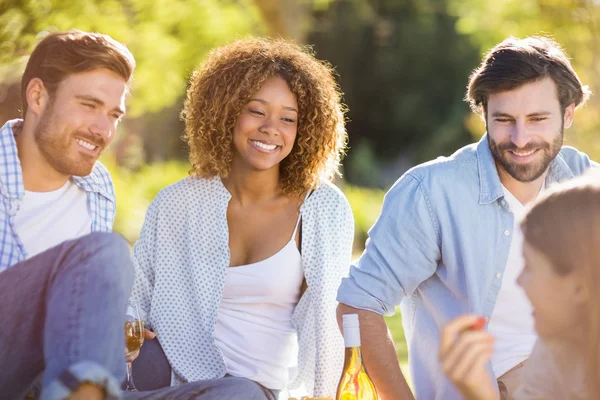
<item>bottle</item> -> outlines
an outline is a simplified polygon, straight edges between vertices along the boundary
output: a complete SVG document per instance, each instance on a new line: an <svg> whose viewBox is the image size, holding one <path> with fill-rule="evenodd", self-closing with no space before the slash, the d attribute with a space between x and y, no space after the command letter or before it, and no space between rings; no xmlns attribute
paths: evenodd
<svg viewBox="0 0 600 400"><path fill-rule="evenodd" d="M337 391L336 400L377 400L378 398L375 387L368 374L364 366L361 355L360 346L360 332L358 314L347 314L343 316L343 333L345 345L345 358L344 365Z"/></svg>

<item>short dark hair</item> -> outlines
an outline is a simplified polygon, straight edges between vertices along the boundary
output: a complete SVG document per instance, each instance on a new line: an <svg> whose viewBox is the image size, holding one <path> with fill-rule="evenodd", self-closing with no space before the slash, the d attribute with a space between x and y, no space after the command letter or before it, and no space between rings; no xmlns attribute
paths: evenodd
<svg viewBox="0 0 600 400"><path fill-rule="evenodd" d="M21 81L22 116L25 116L28 107L26 97L27 86L32 79L37 77L42 80L47 90L52 95L63 80L69 75L94 70L100 68L106 68L120 75L126 82L130 83L135 67L135 61L133 56L126 46L106 35L95 33L90 33L77 30L62 32L54 32L47 35L40 41L30 56Z"/></svg>
<svg viewBox="0 0 600 400"><path fill-rule="evenodd" d="M523 39L509 37L490 50L478 68L474 70L469 79L468 89L465 99L470 105L472 110L478 113L486 110L490 94L513 90L523 85L541 80L549 77L555 82L559 101L562 111L572 103L577 107L583 105L591 93L588 87L583 85L573 68L566 53L557 42L547 37L536 36Z"/></svg>

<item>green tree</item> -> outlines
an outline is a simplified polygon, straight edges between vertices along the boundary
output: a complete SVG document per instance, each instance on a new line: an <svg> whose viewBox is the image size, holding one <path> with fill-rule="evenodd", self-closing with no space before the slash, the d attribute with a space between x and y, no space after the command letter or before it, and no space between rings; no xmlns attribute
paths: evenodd
<svg viewBox="0 0 600 400"><path fill-rule="evenodd" d="M600 129L600 115L597 111L600 103L600 2L593 0L448 0L448 12L457 18L456 30L460 33L469 36L471 41L479 48L482 54L508 36L522 37L542 34L551 36L561 43L571 57L573 66L584 83L590 86L594 93L587 105L577 112L574 125L565 136L566 144L572 145L586 152L596 159L600 159L600 141L597 134ZM477 118L471 116L471 121L465 124L470 127L473 136L479 136L483 129Z"/></svg>
<svg viewBox="0 0 600 400"><path fill-rule="evenodd" d="M473 45L467 36L456 33L455 26L458 18L447 15L446 2L442 0L343 0L334 3L329 9L314 13L315 20L309 42L314 43L318 57L329 61L336 67L349 111L350 152L345 163L347 179L356 184L379 186L387 186L414 163L430 159L442 154L447 154L471 140L463 121L470 108L462 101L468 76L478 59L478 48Z"/></svg>
<svg viewBox="0 0 600 400"><path fill-rule="evenodd" d="M2 0L0 7L0 64L11 64L10 71L23 66L17 62L21 57L30 53L40 36L49 31L75 29L106 33L127 45L135 56L138 65L133 85L129 116L138 116L145 112L156 112L178 100L184 91L190 71L199 63L210 49L240 35L251 33L263 33L260 14L252 0L207 0L201 1L171 0L80 0L69 2L59 0Z"/></svg>

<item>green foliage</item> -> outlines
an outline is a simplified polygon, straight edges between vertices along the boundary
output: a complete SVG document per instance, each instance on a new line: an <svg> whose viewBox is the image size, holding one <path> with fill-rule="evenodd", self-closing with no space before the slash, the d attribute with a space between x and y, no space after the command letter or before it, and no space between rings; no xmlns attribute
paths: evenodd
<svg viewBox="0 0 600 400"><path fill-rule="evenodd" d="M355 223L355 233L354 246L356 251L360 251L364 248L365 242L368 237L368 232L379 216L383 202L385 191L378 189L371 189L349 185L344 185L343 190L349 202L353 212Z"/></svg>
<svg viewBox="0 0 600 400"><path fill-rule="evenodd" d="M223 1L215 0L193 1L181 0L80 0L69 2L61 0L5 0L0 3L0 64L11 64L20 57L28 55L44 32L59 30L78 29L105 33L126 44L135 56L138 65L134 80L131 100L128 112L130 116L138 116L147 111L157 111L172 104L184 93L189 73L204 57L210 49L233 39L237 36L252 33L261 33L260 17L252 0Z"/></svg>
<svg viewBox="0 0 600 400"><path fill-rule="evenodd" d="M186 163L175 161L145 165L137 171L131 171L117 166L114 160L110 155L105 155L102 162L109 170L113 179L117 200L117 210L114 230L122 234L130 243L134 243L139 236L144 220L146 211L151 202L162 189L169 185L174 183L187 176L189 167Z"/></svg>
<svg viewBox="0 0 600 400"><path fill-rule="evenodd" d="M462 122L470 110L462 101L465 86L469 73L478 60L478 50L465 35L458 34L455 29L456 19L445 11L445 1L435 0L346 0L333 3L327 11L315 14L315 23L309 41L314 44L318 56L331 62L338 70L340 84L345 93L344 100L350 109L348 128L351 149L346 160L348 179L355 184L385 187L392 183L402 171L384 176L378 170L400 162L399 157L407 158L407 164L423 161L442 154L448 154L471 139ZM364 147L369 142L378 162L369 164L369 158L365 151L353 151ZM377 174L374 179L364 178Z"/></svg>
<svg viewBox="0 0 600 400"><path fill-rule="evenodd" d="M500 41L509 36L523 37L533 35L550 35L558 41L572 58L572 64L584 84L588 84L594 93L587 105L580 109L576 114L574 126L565 134L565 143L586 152L594 159L600 159L600 141L597 136L600 125L600 115L597 111L600 104L600 23L600 2L593 0L447 0L449 13L457 17L456 29L462 34L467 35L471 41L483 54ZM474 138L482 134L481 124L469 124Z"/></svg>

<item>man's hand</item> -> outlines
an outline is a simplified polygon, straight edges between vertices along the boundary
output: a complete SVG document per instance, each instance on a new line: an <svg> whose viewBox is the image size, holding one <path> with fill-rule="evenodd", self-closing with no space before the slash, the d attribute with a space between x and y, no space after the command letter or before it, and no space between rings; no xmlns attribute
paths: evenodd
<svg viewBox="0 0 600 400"><path fill-rule="evenodd" d="M129 363L133 362L138 356L139 354L139 350L138 350L129 356L127 354L127 349L125 349L126 358L126 362ZM153 332L147 329L144 329L144 339L153 339L156 337L156 333Z"/></svg>
<svg viewBox="0 0 600 400"><path fill-rule="evenodd" d="M451 321L442 329L440 349L440 360L446 376L454 383L466 400L498 400L495 383L487 370L486 366L490 359L493 352L494 337L481 329L481 318L474 315L465 315L456 318Z"/></svg>

